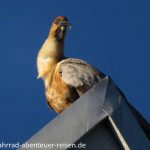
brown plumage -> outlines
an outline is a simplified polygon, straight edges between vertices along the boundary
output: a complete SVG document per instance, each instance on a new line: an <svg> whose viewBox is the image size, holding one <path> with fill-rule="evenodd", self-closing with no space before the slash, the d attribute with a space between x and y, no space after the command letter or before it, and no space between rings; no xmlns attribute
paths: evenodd
<svg viewBox="0 0 150 150"><path fill-rule="evenodd" d="M104 76L105 75L86 62L82 60L73 58L66 58L64 55L64 40L66 33L67 27L71 25L70 24L67 18L63 16L60 16L55 18L54 22L52 24L48 37L44 43L38 54L37 61L38 74L38 78L42 78L44 81L46 98L49 106L55 110L58 114L64 110L72 103L76 100L97 82L101 80Z"/></svg>

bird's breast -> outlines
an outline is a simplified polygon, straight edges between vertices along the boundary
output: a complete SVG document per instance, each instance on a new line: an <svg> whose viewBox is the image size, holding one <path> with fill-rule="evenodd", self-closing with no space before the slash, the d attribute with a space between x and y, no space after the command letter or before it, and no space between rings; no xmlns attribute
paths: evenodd
<svg viewBox="0 0 150 150"><path fill-rule="evenodd" d="M37 61L38 73L39 73L38 77L46 78L45 77L46 75L51 72L51 71L53 67L57 62L58 61L51 59L53 58L47 57L39 57Z"/></svg>
<svg viewBox="0 0 150 150"><path fill-rule="evenodd" d="M44 78L47 73L51 72L52 69L54 65L58 63L63 57L64 59L63 48L63 47L54 40L49 40L47 39L44 43L38 54L37 60L37 64L38 72L39 73L38 77L40 77Z"/></svg>

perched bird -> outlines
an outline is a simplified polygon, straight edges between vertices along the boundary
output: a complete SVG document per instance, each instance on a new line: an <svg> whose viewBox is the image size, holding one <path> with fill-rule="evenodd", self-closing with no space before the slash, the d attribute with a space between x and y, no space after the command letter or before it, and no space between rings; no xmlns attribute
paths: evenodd
<svg viewBox="0 0 150 150"><path fill-rule="evenodd" d="M82 60L73 58L68 58L64 56L64 42L66 34L67 28L67 27L72 26L71 25L66 17L62 16L57 16L51 26L49 34L46 40L40 50L38 54L37 61L38 74L38 78L42 78L44 81L45 89L45 93L48 105L52 108L58 113L60 113L64 110L72 103L75 101L91 87L97 82L101 80L105 75L101 72L86 62Z"/></svg>
<svg viewBox="0 0 150 150"><path fill-rule="evenodd" d="M100 80L106 76L101 72L86 62L82 60L73 58L68 58L64 56L64 41L67 29L67 27L71 25L70 24L67 18L63 16L57 16L52 24L49 34L46 40L40 50L38 54L37 61L38 74L38 78L42 78L44 80L45 88L45 93L48 105L58 113L60 113L64 110L72 103L75 101L91 87ZM137 110L127 101L126 101L130 109L142 128L148 138L150 139L150 125ZM125 99L126 99L123 93L120 90L120 92Z"/></svg>

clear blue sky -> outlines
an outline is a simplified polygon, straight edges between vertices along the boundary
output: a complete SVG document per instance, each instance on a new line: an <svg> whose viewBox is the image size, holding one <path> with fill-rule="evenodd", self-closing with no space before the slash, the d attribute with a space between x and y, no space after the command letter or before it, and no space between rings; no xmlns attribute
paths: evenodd
<svg viewBox="0 0 150 150"><path fill-rule="evenodd" d="M92 64L107 74L111 76L124 93L128 99L143 115L150 122L150 8L149 10L150 0L145 0L141 1L137 0L128 0L124 1L116 0L109 0L105 1L99 0L77 0L73 1L69 0L64 1L60 0L8 0L1 0L0 3L0 86L0 141L9 142L24 142L57 115L54 112L48 109L45 99L43 81L36 79L37 75L36 64L36 57L39 49L46 38L51 24L54 18L59 15L63 15L67 16L72 24L72 30L68 32L65 47L65 52L68 57L75 57L83 59Z"/></svg>

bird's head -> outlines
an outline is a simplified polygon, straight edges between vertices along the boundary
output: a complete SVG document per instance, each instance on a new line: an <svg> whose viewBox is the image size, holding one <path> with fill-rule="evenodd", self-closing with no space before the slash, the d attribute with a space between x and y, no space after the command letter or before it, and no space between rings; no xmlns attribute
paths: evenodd
<svg viewBox="0 0 150 150"><path fill-rule="evenodd" d="M67 27L70 27L71 30L71 25L67 18L63 16L59 16L57 17L56 17L52 24L50 31L50 35L54 36L57 40L63 40L66 34Z"/></svg>

